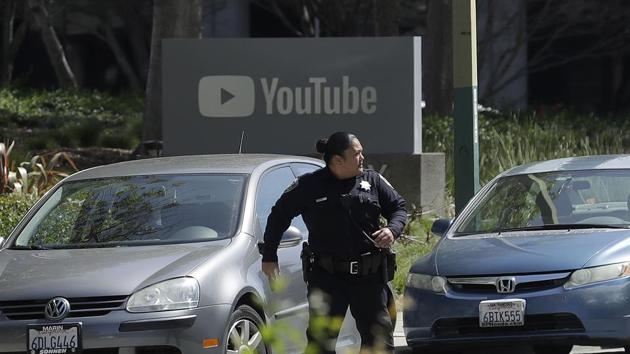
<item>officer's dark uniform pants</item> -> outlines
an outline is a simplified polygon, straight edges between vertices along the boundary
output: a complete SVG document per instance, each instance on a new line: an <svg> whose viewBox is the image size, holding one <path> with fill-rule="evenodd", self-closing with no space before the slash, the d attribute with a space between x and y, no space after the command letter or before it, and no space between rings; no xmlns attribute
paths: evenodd
<svg viewBox="0 0 630 354"><path fill-rule="evenodd" d="M393 353L393 325L388 309L388 285L382 280L381 272L361 277L348 274L332 274L315 266L310 275L308 287L309 315L310 313L309 327L307 331L308 345L307 353L335 353L336 340L343 320L349 305L352 314L356 321L356 325L361 337L361 351L372 353Z"/></svg>

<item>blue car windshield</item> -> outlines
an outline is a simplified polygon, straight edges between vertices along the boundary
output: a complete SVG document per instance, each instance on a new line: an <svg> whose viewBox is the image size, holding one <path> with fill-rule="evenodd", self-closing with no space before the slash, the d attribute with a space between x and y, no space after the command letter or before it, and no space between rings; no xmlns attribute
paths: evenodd
<svg viewBox="0 0 630 354"><path fill-rule="evenodd" d="M217 240L230 237L236 232L244 193L245 175L212 174L208 175L155 175L105 178L64 183L52 193L20 232L12 247L30 249L107 247Z"/></svg>
<svg viewBox="0 0 630 354"><path fill-rule="evenodd" d="M562 171L508 176L499 178L476 206L473 211L466 216L455 231L455 235L461 235L510 231L561 228L609 227L618 228L627 228L630 224L630 170L582 170L580 171Z"/></svg>

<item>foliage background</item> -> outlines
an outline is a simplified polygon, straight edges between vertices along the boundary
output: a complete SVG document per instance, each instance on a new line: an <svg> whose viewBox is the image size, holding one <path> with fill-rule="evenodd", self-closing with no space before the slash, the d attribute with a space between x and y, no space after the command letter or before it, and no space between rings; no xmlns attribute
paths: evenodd
<svg viewBox="0 0 630 354"><path fill-rule="evenodd" d="M138 95L114 95L98 91L62 90L49 91L8 88L1 88L0 93L0 138L16 140L16 147L22 154L62 148L72 148L93 146L131 149L139 144L142 125L143 96Z"/></svg>
<svg viewBox="0 0 630 354"><path fill-rule="evenodd" d="M36 198L28 195L0 194L0 237L7 237L12 230L35 202Z"/></svg>
<svg viewBox="0 0 630 354"><path fill-rule="evenodd" d="M138 95L113 95L95 91L60 90L54 91L5 89L0 89L0 138L4 141L16 139L16 151L12 157L13 167L43 151L73 148L110 147L129 149L137 145L141 134L142 97ZM502 113L494 111L479 112L480 161L480 180L483 185L501 171L520 164L555 158L584 155L626 153L630 151L630 135L626 134L630 126L630 118L623 116L610 116L582 115L566 110L542 114L538 112ZM438 240L429 234L430 225L435 215L414 218L405 231L405 236L396 245L399 266L393 284L398 293L402 292L409 267L415 260L428 252ZM452 202L453 174L453 117L430 115L423 117L423 150L429 152L444 152L446 156L447 197ZM7 236L36 199L30 195L0 194L0 236Z"/></svg>

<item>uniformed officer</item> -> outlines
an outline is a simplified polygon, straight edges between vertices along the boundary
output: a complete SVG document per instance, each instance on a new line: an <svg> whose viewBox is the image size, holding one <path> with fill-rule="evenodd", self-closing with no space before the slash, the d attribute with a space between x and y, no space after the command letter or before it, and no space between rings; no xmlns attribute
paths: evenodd
<svg viewBox="0 0 630 354"><path fill-rule="evenodd" d="M333 353L340 326L329 326L325 331L321 329L321 319L343 319L349 306L362 339L362 350L393 352L393 324L388 309L388 298L391 294L387 283L393 276L395 261L389 249L403 230L407 217L404 200L383 177L374 171L363 169L363 147L353 134L338 132L317 142L317 151L323 154L326 166L312 173L303 175L292 184L277 201L268 218L264 239L262 265L263 272L272 280L278 276L277 250L282 234L289 226L293 218L301 214L309 232L308 244L303 251L303 265L307 282L310 321L307 333L310 348L325 353ZM381 214L388 221L385 227L378 226Z"/></svg>

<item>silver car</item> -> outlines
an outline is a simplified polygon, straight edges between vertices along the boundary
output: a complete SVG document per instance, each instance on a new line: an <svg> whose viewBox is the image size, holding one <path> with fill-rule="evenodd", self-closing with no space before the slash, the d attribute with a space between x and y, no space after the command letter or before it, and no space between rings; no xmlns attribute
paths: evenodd
<svg viewBox="0 0 630 354"><path fill-rule="evenodd" d="M52 189L33 207L0 246L0 353L72 353L81 350L85 353L218 353L269 352L271 347L262 340L262 324L270 324L270 335L285 352L303 352L308 310L299 254L308 231L301 219L296 218L283 237L279 251L281 272L286 280L283 290L272 292L262 270L257 246L272 206L287 186L298 176L322 167L321 161L303 157L268 155L209 155L151 159L113 164L82 171L67 178ZM358 348L359 340L350 317L340 335L338 347Z"/></svg>

